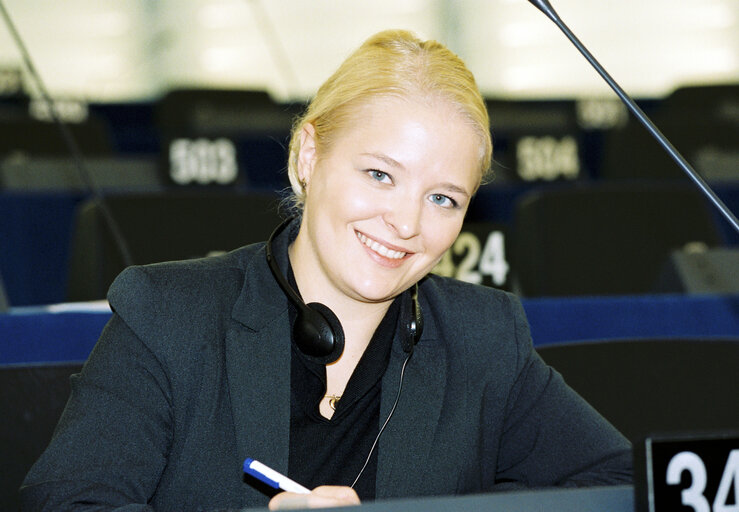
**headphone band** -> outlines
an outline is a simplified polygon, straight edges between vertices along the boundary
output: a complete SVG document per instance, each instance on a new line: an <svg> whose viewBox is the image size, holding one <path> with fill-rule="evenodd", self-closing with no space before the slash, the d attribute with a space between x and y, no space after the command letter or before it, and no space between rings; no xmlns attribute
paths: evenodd
<svg viewBox="0 0 739 512"><path fill-rule="evenodd" d="M268 240L265 247L266 257L269 267L278 284L291 302L295 304L299 303L304 304L301 298L288 282L280 268L274 256L272 248L273 240L286 229L288 225L292 223L297 217L293 216L288 218L275 228Z"/></svg>

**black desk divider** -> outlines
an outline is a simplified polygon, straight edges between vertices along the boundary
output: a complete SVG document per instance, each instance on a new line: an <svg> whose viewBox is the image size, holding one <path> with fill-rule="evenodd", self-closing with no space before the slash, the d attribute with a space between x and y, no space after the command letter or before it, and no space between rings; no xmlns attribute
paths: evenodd
<svg viewBox="0 0 739 512"><path fill-rule="evenodd" d="M518 292L527 297L581 295L622 295L651 293L657 283L661 269L674 249L698 242L708 247L721 245L721 238L711 210L701 193L690 183L636 183L618 182L534 190L518 198L514 215L514 245L513 258L516 263Z"/></svg>
<svg viewBox="0 0 739 512"><path fill-rule="evenodd" d="M739 363L739 339L667 339L608 340L565 344L560 343L536 347L540 356L564 377L565 381L629 439L634 445L654 432L668 433L719 431L735 429L739 424L739 390L736 367Z"/></svg>
<svg viewBox="0 0 739 512"><path fill-rule="evenodd" d="M278 211L279 197L275 194L240 194L182 191L178 193L107 196L106 202L128 246L134 265L204 257L217 252L226 252L250 243L265 241L281 219ZM77 212L69 265L68 301L100 300L105 298L108 288L114 279L124 268L120 250L103 218L97 200L91 200L82 204Z"/></svg>
<svg viewBox="0 0 739 512"><path fill-rule="evenodd" d="M661 130L695 167L702 177L711 184L735 182L739 177L739 147L736 134L739 129L739 121L727 119L708 120L697 114L692 118L671 111L654 117ZM600 174L600 178L620 180L626 179L639 180L653 179L683 181L687 178L685 174L640 125L633 121L624 127L610 132L605 136L602 167Z"/></svg>
<svg viewBox="0 0 739 512"><path fill-rule="evenodd" d="M81 369L82 363L59 363L53 364L18 365L0 366L0 408L3 417L0 423L0 443L3 455L0 460L0 510L7 511L19 510L19 501L18 490L26 474L48 444L70 394L69 377Z"/></svg>
<svg viewBox="0 0 739 512"><path fill-rule="evenodd" d="M3 313L9 309L9 304L7 296L5 292L2 276L0 273L0 313Z"/></svg>
<svg viewBox="0 0 739 512"><path fill-rule="evenodd" d="M729 84L690 86L679 88L664 99L656 103L652 109L654 122L673 144L708 182L713 183L735 181L739 179L739 140L736 135L739 128L739 83ZM670 158L639 123L632 119L626 126L607 135L604 146L602 177L608 179L643 179L648 178L685 180L685 174Z"/></svg>

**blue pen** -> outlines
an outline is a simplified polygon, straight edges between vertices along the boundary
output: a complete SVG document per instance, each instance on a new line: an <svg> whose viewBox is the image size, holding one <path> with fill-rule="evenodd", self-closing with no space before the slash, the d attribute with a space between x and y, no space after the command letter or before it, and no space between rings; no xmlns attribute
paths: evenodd
<svg viewBox="0 0 739 512"><path fill-rule="evenodd" d="M307 494L311 492L310 490L272 469L262 463L251 458L247 458L244 462L243 467L243 471L275 489L296 493Z"/></svg>

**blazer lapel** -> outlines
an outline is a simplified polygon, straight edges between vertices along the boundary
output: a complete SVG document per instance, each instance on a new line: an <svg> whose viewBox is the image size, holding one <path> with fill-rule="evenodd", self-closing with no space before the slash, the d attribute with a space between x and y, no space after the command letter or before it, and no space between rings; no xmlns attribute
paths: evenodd
<svg viewBox="0 0 739 512"><path fill-rule="evenodd" d="M263 247L246 264L244 285L232 313L233 321L226 335L226 363L234 425L240 460L250 457L258 460L285 474L288 468L290 417L290 373L291 347L287 300L272 276L266 261ZM275 241L274 248L282 269L287 266L287 236Z"/></svg>
<svg viewBox="0 0 739 512"><path fill-rule="evenodd" d="M425 486L428 457L433 443L443 401L447 370L445 348L434 339L436 335L433 322L427 321L424 334L416 347L406 369L399 403L379 442L378 467L376 487L378 499L402 496L427 494L431 491ZM396 336L390 361L382 383L381 422L389 415L397 394L402 365L407 355L401 348L400 341Z"/></svg>
<svg viewBox="0 0 739 512"><path fill-rule="evenodd" d="M249 331L242 327L229 330L226 341L227 371L234 425L240 460L250 457L260 460L280 471L287 472L290 420L290 343L287 314L276 318L274 323L259 331Z"/></svg>

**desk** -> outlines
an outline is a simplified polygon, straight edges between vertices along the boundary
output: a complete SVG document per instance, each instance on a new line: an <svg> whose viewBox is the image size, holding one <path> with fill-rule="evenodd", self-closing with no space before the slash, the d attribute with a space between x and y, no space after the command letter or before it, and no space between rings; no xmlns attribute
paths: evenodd
<svg viewBox="0 0 739 512"><path fill-rule="evenodd" d="M522 301L528 317L535 346L557 343L609 339L660 338L739 338L739 295L713 296L655 295L651 296L527 299ZM16 308L0 316L0 364L18 364L40 362L80 361L86 359L111 313L104 304L91 307L80 305Z"/></svg>
<svg viewBox="0 0 739 512"><path fill-rule="evenodd" d="M469 496L390 500L364 504L360 509L353 507L342 507L331 509L337 512L547 512L635 512L633 486L615 486L610 487L563 489L511 492ZM242 512L266 511L268 509L242 509ZM228 512L238 512L236 509Z"/></svg>

